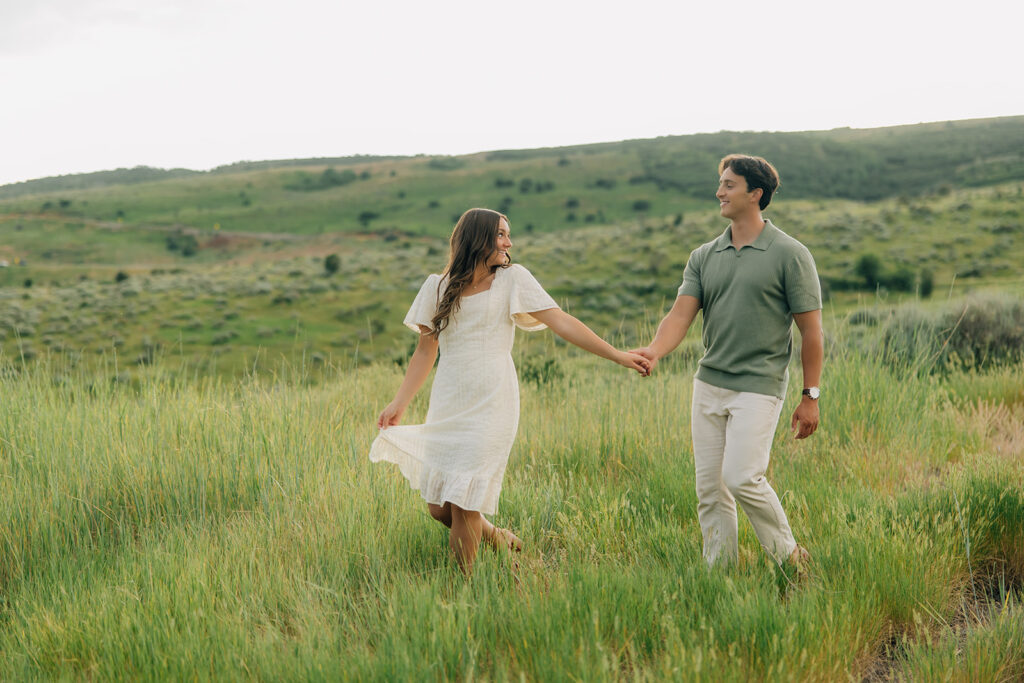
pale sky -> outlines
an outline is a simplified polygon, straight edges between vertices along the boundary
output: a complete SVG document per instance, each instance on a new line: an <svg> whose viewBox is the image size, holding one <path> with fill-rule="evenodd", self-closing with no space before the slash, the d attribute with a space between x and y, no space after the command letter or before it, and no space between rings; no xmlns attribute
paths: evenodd
<svg viewBox="0 0 1024 683"><path fill-rule="evenodd" d="M362 154L458 154L497 149L542 147L724 130L818 130L1024 114L1018 35L1024 20L1024 4L1017 0L978 0L971 2L872 0L654 2L642 0L539 1L261 0L0 0L0 184L46 176L144 165L204 169L237 161Z"/></svg>

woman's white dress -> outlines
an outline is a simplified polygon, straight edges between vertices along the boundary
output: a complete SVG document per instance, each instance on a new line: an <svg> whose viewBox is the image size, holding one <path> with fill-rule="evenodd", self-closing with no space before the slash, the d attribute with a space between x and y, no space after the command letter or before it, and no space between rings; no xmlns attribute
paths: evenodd
<svg viewBox="0 0 1024 683"><path fill-rule="evenodd" d="M395 462L412 487L419 490L425 501L439 505L450 502L462 508L492 515L496 510L505 469L519 423L519 386L511 354L516 326L532 332L546 327L529 313L558 307L527 269L517 264L497 270L490 289L461 299L461 305L439 337L439 357L425 424L392 426L381 431L371 446L370 460ZM418 325L430 326L438 301L438 286L443 286L441 276L432 273L423 284L403 322L418 333Z"/></svg>

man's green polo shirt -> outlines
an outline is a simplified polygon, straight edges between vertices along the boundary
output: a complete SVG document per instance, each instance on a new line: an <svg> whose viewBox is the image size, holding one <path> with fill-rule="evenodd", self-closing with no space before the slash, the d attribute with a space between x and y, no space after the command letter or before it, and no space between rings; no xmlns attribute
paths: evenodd
<svg viewBox="0 0 1024 683"><path fill-rule="evenodd" d="M706 351L695 377L709 384L728 389L784 397L788 379L788 367L791 356L793 314L821 309L820 285L812 255L804 245L766 220L764 229L753 243L736 250L731 241L731 226L717 239L701 246L691 253L678 294L696 297L703 311L703 341Z"/></svg>

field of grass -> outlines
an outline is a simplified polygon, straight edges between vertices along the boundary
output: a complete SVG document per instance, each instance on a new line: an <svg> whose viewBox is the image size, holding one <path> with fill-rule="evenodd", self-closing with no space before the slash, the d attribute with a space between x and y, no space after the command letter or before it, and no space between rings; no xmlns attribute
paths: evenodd
<svg viewBox="0 0 1024 683"><path fill-rule="evenodd" d="M1018 255L1024 245L1024 151L1012 146L1024 118L889 129L799 134L728 133L544 150L516 150L454 158L363 158L241 164L207 173L137 169L0 187L0 323L0 681L43 678L459 680L1024 680L1024 364L1024 279ZM375 415L396 389L415 338L400 323L424 276L444 268L447 235L461 210L482 205L505 210L511 217L514 259L530 268L561 305L620 347L645 342L674 297L688 253L725 229L713 201L715 160L740 148L778 160L785 185L766 215L812 249L823 281L827 346L821 430L807 442L795 442L780 425L770 473L797 535L815 556L810 579L802 582L771 565L744 519L738 567L708 572L701 559L689 434L690 383L701 350L698 330L646 380L576 351L547 333L519 336L515 354L522 387L522 418L496 520L528 541L518 566L485 551L470 581L458 574L443 530L393 468L367 462ZM406 415L409 423L423 419L428 386ZM324 270L329 254L340 257L337 273Z"/></svg>
<svg viewBox="0 0 1024 683"><path fill-rule="evenodd" d="M693 356L676 355L647 380L597 360L572 358L544 332L519 364L555 358L563 376L523 384L522 419L496 521L514 529L528 542L516 572L505 558L484 551L470 582L458 574L442 529L394 468L367 462L375 414L400 382L401 369L388 362L333 373L311 387L301 367L270 380L183 379L157 365L140 381L114 384L79 368L54 368L47 359L19 375L0 378L0 679L36 678L494 680L824 680L904 678L916 680L1014 680L1024 676L1022 581L1024 574L1024 374L1019 363L985 372L905 375L847 343L830 344L819 433L800 443L779 428L770 473L799 539L814 555L811 578L798 584L770 563L745 520L741 521L739 565L710 572L701 561L688 422ZM406 416L409 423L421 420L427 387ZM829 319L831 334L845 335L843 321Z"/></svg>

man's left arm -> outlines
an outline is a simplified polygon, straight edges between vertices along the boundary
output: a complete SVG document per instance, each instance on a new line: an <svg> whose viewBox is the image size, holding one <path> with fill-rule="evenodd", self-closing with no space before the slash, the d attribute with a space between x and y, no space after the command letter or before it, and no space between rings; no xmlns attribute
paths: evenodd
<svg viewBox="0 0 1024 683"><path fill-rule="evenodd" d="M801 335L801 358L804 388L818 387L820 382L824 356L824 342L821 309L795 314L793 316ZM818 400L802 394L801 400L793 414L790 427L796 433L794 438L803 439L814 433L819 423L819 411Z"/></svg>

